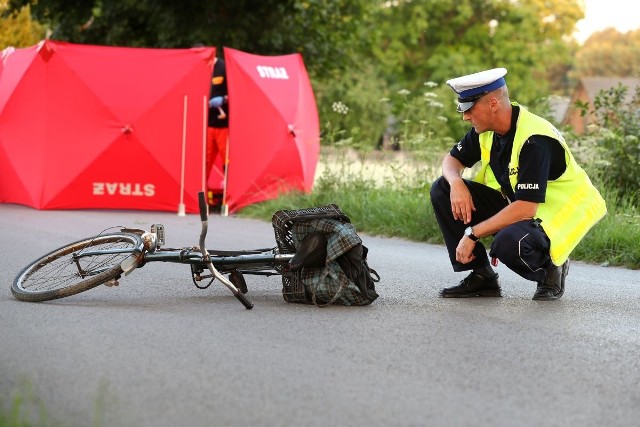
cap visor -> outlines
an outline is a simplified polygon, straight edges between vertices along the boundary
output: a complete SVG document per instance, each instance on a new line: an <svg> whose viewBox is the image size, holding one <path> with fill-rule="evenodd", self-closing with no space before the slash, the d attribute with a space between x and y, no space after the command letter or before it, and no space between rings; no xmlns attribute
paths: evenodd
<svg viewBox="0 0 640 427"><path fill-rule="evenodd" d="M470 101L472 102L462 102L458 103L457 110L457 112L462 113L468 111L474 105L475 101Z"/></svg>

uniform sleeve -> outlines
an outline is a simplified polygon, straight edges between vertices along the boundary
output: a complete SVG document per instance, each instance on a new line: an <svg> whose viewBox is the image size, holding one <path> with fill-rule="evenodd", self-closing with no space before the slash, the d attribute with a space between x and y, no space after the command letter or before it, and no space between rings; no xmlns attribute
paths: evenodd
<svg viewBox="0 0 640 427"><path fill-rule="evenodd" d="M469 168L476 164L481 158L481 154L478 134L472 129L450 150L450 155L460 161L465 167Z"/></svg>
<svg viewBox="0 0 640 427"><path fill-rule="evenodd" d="M525 143L522 148L519 158L518 180L515 191L515 199L538 203L543 203L545 199L551 161L551 153L548 146L545 142L540 140L541 136L532 136Z"/></svg>

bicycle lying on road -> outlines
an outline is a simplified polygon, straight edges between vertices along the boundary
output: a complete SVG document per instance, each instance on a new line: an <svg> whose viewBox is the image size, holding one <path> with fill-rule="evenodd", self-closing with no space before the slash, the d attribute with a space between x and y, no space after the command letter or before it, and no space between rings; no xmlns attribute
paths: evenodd
<svg viewBox="0 0 640 427"><path fill-rule="evenodd" d="M348 223L350 219L335 205L290 211L280 211L274 215L274 230L276 235L277 247L237 251L207 250L205 244L208 227L208 206L203 192L199 192L199 210L202 227L198 246L174 248L165 248L165 232L163 224L153 224L149 232L140 229L122 228L118 231L86 238L59 248L37 259L25 267L16 277L11 288L13 295L19 300L33 302L46 301L71 296L103 284L110 286L118 285L123 273L126 277L134 270L152 262L166 262L190 265L193 283L200 289L207 289L216 278L249 310L254 306L246 297L247 288L244 275L282 275L283 294L290 293L288 301L295 301L296 295L304 297L304 290L296 277L301 269L308 266L317 267L326 260L326 240L322 243L312 239L295 248L291 234L292 224L297 220L311 220L315 218L329 218Z"/></svg>

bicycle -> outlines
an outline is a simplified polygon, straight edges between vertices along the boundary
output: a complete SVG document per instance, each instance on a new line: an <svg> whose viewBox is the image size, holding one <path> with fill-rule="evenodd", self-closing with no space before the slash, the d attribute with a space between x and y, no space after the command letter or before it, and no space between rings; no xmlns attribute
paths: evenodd
<svg viewBox="0 0 640 427"><path fill-rule="evenodd" d="M288 301L295 301L296 294L304 296L302 285L294 278L304 266L316 266L326 258L326 239L323 254L322 242L317 239L311 239L295 248L291 236L291 228L294 221L318 218L331 218L349 223L349 218L335 205L290 211L280 211L273 215L277 247L235 251L206 250L205 241L208 230L208 206L203 192L198 193L200 218L202 223L198 247L165 248L165 232L163 224L153 224L149 232L132 228L122 228L117 232L102 234L77 241L61 247L35 260L21 270L14 280L11 290L15 298L22 301L41 302L75 295L101 285L117 286L123 274L127 276L136 269L152 262L166 262L190 265L193 283L200 289L207 289L216 278L230 290L247 310L254 306L246 297L247 287L244 275L282 275L283 293L290 293Z"/></svg>

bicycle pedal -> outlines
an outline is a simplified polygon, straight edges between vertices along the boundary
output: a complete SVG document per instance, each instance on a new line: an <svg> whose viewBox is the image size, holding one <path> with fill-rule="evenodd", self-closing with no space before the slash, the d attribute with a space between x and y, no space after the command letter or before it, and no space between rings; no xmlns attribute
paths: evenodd
<svg viewBox="0 0 640 427"><path fill-rule="evenodd" d="M153 224L151 227L151 232L155 234L156 234L156 246L159 247L163 246L165 243L165 229L163 224Z"/></svg>

